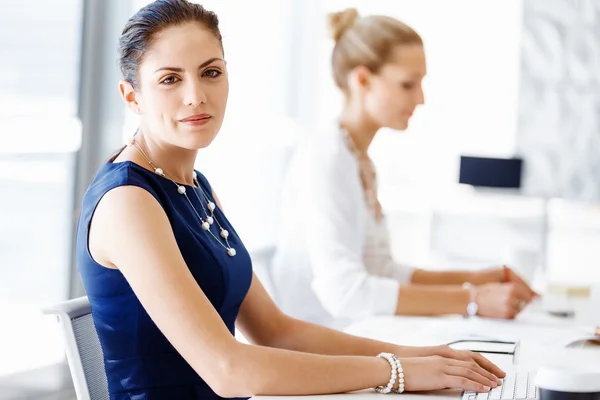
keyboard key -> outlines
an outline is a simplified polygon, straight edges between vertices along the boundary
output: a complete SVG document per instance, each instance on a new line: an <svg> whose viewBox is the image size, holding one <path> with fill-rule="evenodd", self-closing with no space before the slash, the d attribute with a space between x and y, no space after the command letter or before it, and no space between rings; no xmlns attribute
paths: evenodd
<svg viewBox="0 0 600 400"><path fill-rule="evenodd" d="M517 382L515 390L515 399L526 399L527 397L527 389L528 383L527 378L527 374L518 374L517 377L516 382Z"/></svg>
<svg viewBox="0 0 600 400"><path fill-rule="evenodd" d="M463 395L462 400L477 400L478 396L478 394L477 392L469 391L465 391Z"/></svg>
<svg viewBox="0 0 600 400"><path fill-rule="evenodd" d="M488 400L489 392L482 392L477 394L477 400Z"/></svg>
<svg viewBox="0 0 600 400"><path fill-rule="evenodd" d="M489 400L501 400L502 388L502 386L497 386L496 388L492 389L490 393Z"/></svg>
<svg viewBox="0 0 600 400"><path fill-rule="evenodd" d="M462 400L534 400L539 399L539 391L535 384L535 380L536 376L535 372L522 372L514 373L508 373L506 378L503 379L502 385L492 389L489 393L477 393L470 391L465 391Z"/></svg>
<svg viewBox="0 0 600 400"><path fill-rule="evenodd" d="M536 394L537 390L535 384L536 377L536 373L532 372L530 372L528 378L528 398L537 398Z"/></svg>
<svg viewBox="0 0 600 400"><path fill-rule="evenodd" d="M510 400L514 399L515 384L516 384L515 378L515 374L513 373L514 374L509 374L504 378L502 396L502 400Z"/></svg>

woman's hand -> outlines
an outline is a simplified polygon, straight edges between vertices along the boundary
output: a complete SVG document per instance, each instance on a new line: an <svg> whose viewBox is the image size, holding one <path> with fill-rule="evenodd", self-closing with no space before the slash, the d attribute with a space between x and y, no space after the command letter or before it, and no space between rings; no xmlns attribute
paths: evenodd
<svg viewBox="0 0 600 400"><path fill-rule="evenodd" d="M480 365L476 360L469 355L465 354L459 356L471 360L460 360L456 358L450 358L437 355L426 357L419 357L402 359L402 364L405 376L405 390L410 391L417 391L436 390L450 388L457 388L465 390L470 390L478 392L487 392L492 388L496 387L500 384L498 377ZM453 351L448 353L457 356L453 352L462 353L468 352ZM483 363L493 365L488 361L479 360Z"/></svg>
<svg viewBox="0 0 600 400"><path fill-rule="evenodd" d="M499 378L504 378L506 374L504 371L480 354L475 352L453 349L449 346L445 345L440 345L438 346L410 347L402 347L395 353L400 357L421 357L438 356L459 361L470 362L468 363L474 362L487 371Z"/></svg>
<svg viewBox="0 0 600 400"><path fill-rule="evenodd" d="M524 286L512 283L492 283L481 285L476 287L476 300L478 307L478 315L484 317L511 319L515 318L532 299L532 294Z"/></svg>
<svg viewBox="0 0 600 400"><path fill-rule="evenodd" d="M534 291L524 279L507 266L502 267L489 269L473 272L473 278L471 283L475 285L482 285L490 283L511 283L515 285L517 289L527 294L527 304L535 297L540 295Z"/></svg>
<svg viewBox="0 0 600 400"><path fill-rule="evenodd" d="M529 292L530 298L529 302L535 297L539 297L539 294L532 289L527 282L510 268L505 266L501 269L503 269L504 282L514 283L516 285L523 288Z"/></svg>
<svg viewBox="0 0 600 400"><path fill-rule="evenodd" d="M413 358L402 359L405 375L405 389L410 391L435 390L449 388L456 388L481 392L485 392L497 386L500 378L504 378L506 374L500 368L478 353L453 349L448 346L417 347L405 348L398 353L405 354L412 354Z"/></svg>

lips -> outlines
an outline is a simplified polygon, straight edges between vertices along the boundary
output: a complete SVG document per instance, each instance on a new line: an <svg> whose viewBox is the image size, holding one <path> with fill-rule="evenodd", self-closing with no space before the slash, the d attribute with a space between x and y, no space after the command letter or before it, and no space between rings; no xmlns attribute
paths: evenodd
<svg viewBox="0 0 600 400"><path fill-rule="evenodd" d="M212 117L210 115L206 114L196 114L179 120L180 123L190 126L203 126L209 122Z"/></svg>
<svg viewBox="0 0 600 400"><path fill-rule="evenodd" d="M207 114L200 114L196 115L190 116L180 120L180 122L199 122L205 120L207 120L211 118L211 116Z"/></svg>

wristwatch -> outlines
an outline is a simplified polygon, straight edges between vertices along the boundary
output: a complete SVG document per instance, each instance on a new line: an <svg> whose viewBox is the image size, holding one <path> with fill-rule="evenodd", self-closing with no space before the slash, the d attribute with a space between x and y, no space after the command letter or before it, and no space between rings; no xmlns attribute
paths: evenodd
<svg viewBox="0 0 600 400"><path fill-rule="evenodd" d="M468 317L472 317L478 314L478 305L476 301L477 293L475 286L468 282L466 282L461 286L465 289L469 290L470 295L470 299L468 304L467 307L465 316Z"/></svg>

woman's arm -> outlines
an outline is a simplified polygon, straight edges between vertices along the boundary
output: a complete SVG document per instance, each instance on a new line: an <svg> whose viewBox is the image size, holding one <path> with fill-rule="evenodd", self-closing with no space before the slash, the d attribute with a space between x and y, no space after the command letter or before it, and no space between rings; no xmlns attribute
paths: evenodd
<svg viewBox="0 0 600 400"><path fill-rule="evenodd" d="M483 285L491 283L512 283L517 286L522 290L529 293L529 301L538 294L531 289L527 282L510 268L504 266L497 268L492 268L474 271L432 271L420 269L415 270L411 277L411 283L435 285L461 285L466 282L476 285Z"/></svg>
<svg viewBox="0 0 600 400"><path fill-rule="evenodd" d="M418 269L413 272L411 279L411 283L429 285L461 285L466 282L478 285L495 282L501 282L505 279L502 267L480 271L434 271Z"/></svg>
<svg viewBox="0 0 600 400"><path fill-rule="evenodd" d="M390 352L402 357L433 355L433 353L410 351L414 348L393 345L389 343L355 337L324 327L290 317L282 313L265 290L258 278L254 274L251 287L240 309L236 325L251 342L258 345L290 350L325 355L355 355L374 356L381 352Z"/></svg>
<svg viewBox="0 0 600 400"><path fill-rule="evenodd" d="M432 285L408 284L400 287L396 312L399 315L425 315L466 314L467 306L470 301L470 292L460 286L452 285Z"/></svg>
<svg viewBox="0 0 600 400"><path fill-rule="evenodd" d="M303 205L302 214L308 216L299 220L297 230L305 243L310 265L306 265L306 269L312 269L312 282L308 283L323 307L334 318L360 319L376 315L394 315L398 298L400 282L391 276L380 276L370 273L364 263L364 244L367 233L367 210L363 199L364 195L357 167L352 155L346 152L328 148L322 149L314 149L310 150L310 157L305 153L299 161L304 169L298 178L301 189L297 194L299 203Z"/></svg>
<svg viewBox="0 0 600 400"><path fill-rule="evenodd" d="M397 313L402 314L429 315L452 313L464 314L471 297L469 291L464 289L460 285L466 282L476 285L476 301L479 307L478 314L482 316L501 318L514 318L537 294L531 289L527 283L509 268L504 267L470 272L450 271L437 271L415 270L412 276L412 285L403 286L400 291Z"/></svg>
<svg viewBox="0 0 600 400"><path fill-rule="evenodd" d="M425 315L466 314L467 306L471 299L470 290L456 285L424 285L413 284L401 286L396 313L400 315ZM489 283L475 287L475 302L478 304L478 316L512 319L518 315L526 304L530 302L532 297L531 293L521 286L513 283Z"/></svg>
<svg viewBox="0 0 600 400"><path fill-rule="evenodd" d="M292 318L282 313L263 287L258 278L254 275L251 287L241 307L236 325L254 344L303 352L327 355L353 355L374 356L381 352L389 352L402 357L417 357L437 355L469 362L475 361L480 365L498 376L505 376L501 370L479 354L454 350L446 346L417 347L401 346L379 341L354 336L321 326Z"/></svg>
<svg viewBox="0 0 600 400"><path fill-rule="evenodd" d="M120 269L147 312L173 346L218 395L225 397L251 396L257 394L301 395L345 392L386 384L390 375L390 369L385 360L376 357L346 356L326 356L241 344L235 340L212 305L193 278L180 253L167 217L157 201L146 191L138 187L126 186L111 190L101 200L94 215L89 240L93 257L106 267ZM435 358L408 358L403 360L407 390L421 390L452 387L484 391L493 378L487 371L471 363L439 357Z"/></svg>

